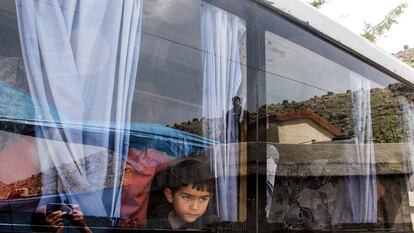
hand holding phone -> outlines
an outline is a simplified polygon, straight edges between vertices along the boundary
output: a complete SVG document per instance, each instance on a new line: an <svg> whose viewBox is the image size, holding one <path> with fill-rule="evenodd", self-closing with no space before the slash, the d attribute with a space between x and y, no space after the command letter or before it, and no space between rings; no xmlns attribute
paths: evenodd
<svg viewBox="0 0 414 233"><path fill-rule="evenodd" d="M54 213L52 212L60 211L65 213L65 215L72 215L73 209L71 204L59 203L48 203L46 209L46 213L49 214Z"/></svg>

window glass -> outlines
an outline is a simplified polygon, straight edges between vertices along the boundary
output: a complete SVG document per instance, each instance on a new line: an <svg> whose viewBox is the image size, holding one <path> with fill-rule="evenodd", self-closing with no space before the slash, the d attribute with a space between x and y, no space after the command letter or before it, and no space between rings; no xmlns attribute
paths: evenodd
<svg viewBox="0 0 414 233"><path fill-rule="evenodd" d="M136 75L141 37L140 32L142 17L142 2L138 1L124 9L121 2L100 1L90 2L80 6L73 2L21 1L3 1L0 5L1 29L0 63L1 113L0 134L2 139L0 153L2 160L0 180L2 188L1 203L1 223L7 231L46 231L61 225L85 228L100 226L109 227L119 215L121 186L129 139L131 102ZM130 22L129 27L125 27L125 20Z"/></svg>
<svg viewBox="0 0 414 233"><path fill-rule="evenodd" d="M411 230L410 207L408 201L408 194L410 190L411 130L409 121L412 102L411 96L412 88L395 80L381 76L378 83L375 75L362 75L317 53L317 49L311 50L269 31L265 31L265 69L262 73L266 79L266 111L259 114L259 118L266 118L267 192L265 209L267 221L273 229L305 230L360 229L382 229Z"/></svg>
<svg viewBox="0 0 414 233"><path fill-rule="evenodd" d="M199 229L233 231L298 231L373 230L412 231L410 198L413 194L412 162L414 133L412 85L401 83L299 27L248 0L236 1L203 0L69 1L48 1L0 0L0 166L0 231L12 232L31 231L58 231L62 227L82 230L121 229Z"/></svg>
<svg viewBox="0 0 414 233"><path fill-rule="evenodd" d="M247 216L246 177L240 177L241 172L246 170L246 145L249 114L246 110L247 100L247 73L246 22L244 18L212 4L202 1L184 0L90 1L80 4L75 1L7 1L0 2L0 157L3 161L0 166L0 225L5 226L7 231L44 231L75 227L92 230L101 227L163 229L202 229L214 226L218 222L243 222Z"/></svg>
<svg viewBox="0 0 414 233"><path fill-rule="evenodd" d="M212 148L204 158L211 165L216 178L216 190L210 204L211 211L204 216L211 220L214 216L218 221L243 221L246 214L245 200L240 192L245 192L245 179L239 179L240 160L247 155L242 151L240 142L246 142L247 134L248 114L246 110L247 97L246 82L246 23L244 19L214 5L201 1L180 1L171 2L157 1L147 1L144 5L142 48L135 91L132 118L132 122L145 122L168 129L176 134L183 135L179 139L189 143L202 141L204 146ZM182 147L169 154L171 163L188 153ZM158 199L150 199L149 210L157 210L151 206L158 206L166 201L162 193ZM162 182L156 177L153 187L154 196L163 191ZM162 214L151 211L148 222L162 221ZM157 228L153 223L149 228ZM184 15L179 12L189 12ZM162 224L159 228L166 228Z"/></svg>

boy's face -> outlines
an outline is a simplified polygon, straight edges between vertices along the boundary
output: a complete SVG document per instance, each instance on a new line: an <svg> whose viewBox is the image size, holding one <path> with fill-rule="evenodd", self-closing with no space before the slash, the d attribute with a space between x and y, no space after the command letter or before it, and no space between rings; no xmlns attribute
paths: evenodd
<svg viewBox="0 0 414 233"><path fill-rule="evenodd" d="M173 206L175 211L176 217L180 218L187 223L195 222L199 218L204 215L208 207L209 201L211 197L211 193L207 191L199 191L193 188L191 184L190 185L184 186L180 188L173 194L171 190L167 188L163 191L167 199Z"/></svg>

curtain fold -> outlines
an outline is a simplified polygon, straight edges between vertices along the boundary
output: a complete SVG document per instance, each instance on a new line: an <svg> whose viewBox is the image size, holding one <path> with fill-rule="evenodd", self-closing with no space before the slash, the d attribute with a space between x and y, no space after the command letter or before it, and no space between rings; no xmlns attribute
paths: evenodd
<svg viewBox="0 0 414 233"><path fill-rule="evenodd" d="M402 148L401 148L404 153L405 158L407 162L407 170L411 171L414 167L414 103L402 98L398 101L400 102L400 107L402 115L402 120L403 126L402 128L404 137L403 139ZM412 184L414 183L414 178L412 175L408 177L409 183L408 189L412 192L413 190Z"/></svg>
<svg viewBox="0 0 414 233"><path fill-rule="evenodd" d="M277 163L279 159L279 153L277 149L274 145L268 144L266 144L266 197L266 205L265 209L266 217L269 222L269 216L272 205L272 198L274 190L275 180L277 169Z"/></svg>
<svg viewBox="0 0 414 233"><path fill-rule="evenodd" d="M216 195L218 214L221 220L226 221L238 221L238 188L237 184L239 157L240 152L238 143L228 144L231 142L238 142L230 136L232 131L228 129L228 125L236 125L231 122L237 120L232 118L228 123L225 116L232 111L232 98L239 95L244 102L246 96L240 96L242 83L242 70L240 58L240 50L241 44L245 39L246 26L242 19L223 10L206 3L202 3L201 8L201 42L203 62L203 81L202 114L204 121L203 130L204 136L219 141L225 145L216 147L215 153L211 155L211 163L217 178ZM241 111L241 117L244 117Z"/></svg>
<svg viewBox="0 0 414 233"><path fill-rule="evenodd" d="M141 34L142 8L143 0L92 0L88 1L72 0L59 1L39 0L16 0L20 39L26 72L32 98L40 102L35 107L35 114L50 127L38 126L35 133L43 136L36 138L42 172L43 185L55 184L55 190L47 190L51 193L59 193L62 201L79 204L85 215L119 217L120 187L124 161L128 146L130 115L138 63ZM101 131L98 138L87 138L85 132L92 129ZM94 140L98 146L86 146L85 140ZM110 194L104 194L103 189L109 190ZM107 152L103 157L101 151ZM74 128L82 130L69 130ZM40 202L39 207L45 203Z"/></svg>
<svg viewBox="0 0 414 233"><path fill-rule="evenodd" d="M341 223L377 223L377 192L375 160L371 114L371 100L370 95L371 87L370 80L367 79L354 73L350 73L350 80L352 103L354 126L354 132L355 147L354 151L345 151L344 156L344 160L347 164L356 165L352 168L348 167L347 174L357 173L362 175L357 176L349 175L339 182L339 186L336 209L332 220L334 224ZM348 156L354 154L356 156Z"/></svg>

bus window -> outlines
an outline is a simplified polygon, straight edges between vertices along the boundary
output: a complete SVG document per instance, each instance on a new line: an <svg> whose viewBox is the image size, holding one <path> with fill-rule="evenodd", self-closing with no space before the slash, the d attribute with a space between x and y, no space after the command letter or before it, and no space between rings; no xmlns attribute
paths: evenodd
<svg viewBox="0 0 414 233"><path fill-rule="evenodd" d="M318 54L318 48L309 49L271 31L265 31L264 35L265 51L265 67L262 75L266 78L266 104L262 108L266 109L265 121L267 170L266 192L267 196L265 208L266 218L272 229L311 230L329 230L338 228L350 228L381 229L385 227L400 230L409 230L411 222L408 194L410 190L410 150L412 100L406 96L413 90L406 85L375 71L364 73L357 69L353 70L323 54ZM322 48L324 42L318 40Z"/></svg>

